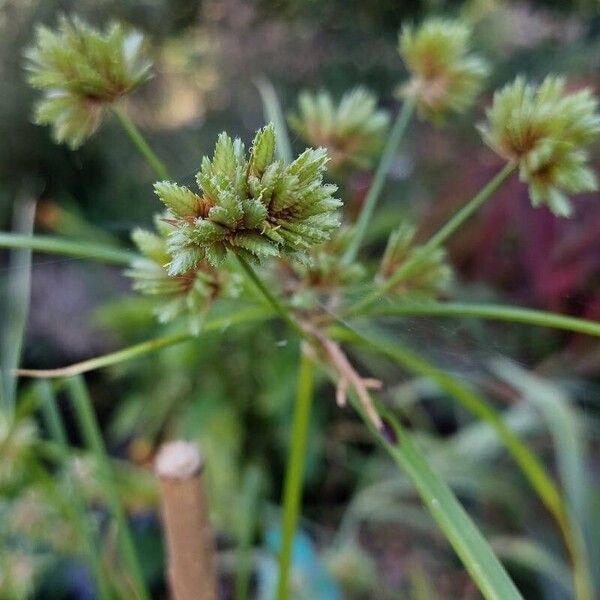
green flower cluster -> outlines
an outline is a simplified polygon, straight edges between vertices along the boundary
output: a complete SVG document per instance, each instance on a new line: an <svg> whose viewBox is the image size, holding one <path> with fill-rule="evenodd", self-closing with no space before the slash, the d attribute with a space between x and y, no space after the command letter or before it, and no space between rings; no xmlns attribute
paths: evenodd
<svg viewBox="0 0 600 600"><path fill-rule="evenodd" d="M530 196L534 207L546 203L557 216L570 216L572 209L567 194L597 190L597 181L594 173L588 166L587 146L600 135L600 116L597 111L598 103L588 88L572 93L566 93L564 78L549 76L538 86L528 83L520 76L495 94L492 107L487 111L487 123L479 128L486 142L502 157L519 165L521 180L528 184Z"/></svg>
<svg viewBox="0 0 600 600"><path fill-rule="evenodd" d="M411 76L409 82L400 88L399 92L402 96L414 98L421 116L436 121L442 121L449 112L463 113L474 101L481 88L488 71L487 63L478 56L469 53L469 42L472 32L470 27L462 22L435 18L426 21L420 27L404 26L399 36L399 52L405 63Z"/></svg>
<svg viewBox="0 0 600 600"><path fill-rule="evenodd" d="M113 24L104 33L92 28L79 20L63 17L56 32L42 26L37 29L36 44L25 52L30 85L45 92L35 108L35 123L52 126L54 137L58 143L67 142L73 149L79 146L96 131L100 124L107 106L129 93L150 78L151 62L145 58L142 50L143 36L137 32L128 32L119 24Z"/></svg>
<svg viewBox="0 0 600 600"><path fill-rule="evenodd" d="M383 146L390 118L386 111L377 109L377 101L376 96L364 88L358 87L344 94L337 107L328 91L321 91L315 94L304 92L300 95L298 103L298 113L289 117L290 126L305 141L312 146L323 146L328 149L331 159L328 167L335 169L349 165L361 168L368 168Z"/></svg>
<svg viewBox="0 0 600 600"><path fill-rule="evenodd" d="M172 277L167 271L166 266L171 258L167 251L167 239L174 227L165 221L162 215L156 215L155 220L157 234L140 228L135 229L132 234L133 241L145 257L134 261L126 274L134 280L133 288L143 294L153 297L156 301L154 312L160 322L168 322L182 314L187 314L192 334L199 334L204 319L212 304L218 298L236 298L241 290L243 279L241 275L224 268L216 270L203 260L188 271Z"/></svg>
<svg viewBox="0 0 600 600"><path fill-rule="evenodd" d="M422 255L402 280L390 291L395 294L404 296L414 300L425 300L439 297L448 287L452 279L452 270L446 261L446 253L444 249L438 248L432 251L424 252L422 246L414 245L416 230L414 226L407 224L403 224L390 235L376 278L379 283L384 282L389 278L406 262L414 260L416 255Z"/></svg>
<svg viewBox="0 0 600 600"><path fill-rule="evenodd" d="M336 210L342 203L332 195L338 190L335 185L323 183L323 176L328 159L326 148L308 149L289 165L274 159L275 135L273 125L268 125L257 133L247 157L241 139L232 140L225 132L219 136L212 160L205 156L196 178L201 191L197 194L189 189L167 181L158 182L155 186L156 193L169 210L169 221L174 227L168 237L167 248L171 258L168 269L170 275L179 275L193 269L204 259L217 268L222 263L228 250L253 262L284 253L301 258L311 246L326 241L340 224Z"/></svg>

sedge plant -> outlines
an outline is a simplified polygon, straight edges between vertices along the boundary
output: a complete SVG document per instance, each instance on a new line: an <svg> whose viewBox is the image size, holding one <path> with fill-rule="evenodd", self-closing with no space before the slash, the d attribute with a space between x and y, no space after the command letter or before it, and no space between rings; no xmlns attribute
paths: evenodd
<svg viewBox="0 0 600 600"><path fill-rule="evenodd" d="M480 129L484 140L504 163L494 177L425 242L416 245L414 225L399 222L375 268L363 253L365 237L389 171L413 114L438 125L471 108L488 72L487 63L470 48L471 29L462 22L436 19L402 29L399 48L410 78L397 89L403 104L388 134L388 114L378 109L375 97L361 87L349 92L337 106L328 92L304 93L289 123L310 147L288 158L290 145L282 118L259 129L249 146L224 132L217 138L212 155L201 158L194 189L177 183L117 102L151 76L140 38L117 25L101 33L76 20L62 20L56 32L43 27L27 57L31 84L43 91L35 121L51 126L55 139L76 148L90 136L111 109L159 178L153 189L162 206L156 210L155 231L135 229L132 236L137 252L44 237L1 234L0 246L29 248L124 264L136 291L153 299L160 323L179 319L181 330L86 362L48 371L20 370L21 374L45 378L74 375L134 358L236 322L280 318L299 349L298 385L283 498L283 530L277 598L289 598L291 551L300 513L308 425L315 388L315 369L333 381L337 405L352 403L373 437L408 476L433 517L485 598L508 600L522 596L475 523L431 465L412 435L374 394L386 384L361 372L348 350L363 348L432 380L497 431L502 442L558 524L571 558L576 596L580 600L593 599L585 545L560 488L531 449L514 432L506 428L493 407L468 388L406 348L378 333L368 321L382 314L431 315L464 315L539 325L600 336L600 326L592 321L509 306L456 304L440 300L453 274L444 247L449 238L516 173L527 186L533 206L545 204L559 217L567 217L573 210L569 196L596 189L596 179L589 165L589 147L600 133L597 101L589 90L570 92L563 78L549 75L540 85L520 77L497 92ZM377 161L371 186L356 223L344 218L343 201L335 184L328 182L330 166L339 174L345 169L368 168ZM69 388L80 405L82 423L109 479L109 465L80 379ZM270 86L263 81L259 84L269 114L282 115ZM139 588L143 590L131 542L125 535L123 548ZM236 305L227 316L210 316L216 304ZM114 494L110 494L111 506L121 526L125 517Z"/></svg>

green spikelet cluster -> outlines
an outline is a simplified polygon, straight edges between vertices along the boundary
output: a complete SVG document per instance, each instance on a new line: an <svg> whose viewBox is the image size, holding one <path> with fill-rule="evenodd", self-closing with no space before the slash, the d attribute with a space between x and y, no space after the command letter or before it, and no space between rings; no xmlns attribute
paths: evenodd
<svg viewBox="0 0 600 600"><path fill-rule="evenodd" d="M383 282L393 275L399 267L410 259L412 261L415 255L422 254L422 258L418 260L405 277L391 290L393 294L405 296L412 299L423 300L432 299L437 297L446 290L452 279L452 269L446 262L446 253L444 249L440 248L423 253L421 246L414 246L414 241L416 230L412 225L403 224L390 235L376 278L377 282Z"/></svg>
<svg viewBox="0 0 600 600"><path fill-rule="evenodd" d="M157 216L155 220L157 233L138 228L133 231L132 240L145 257L134 261L131 268L125 273L134 280L133 288L141 293L156 299L155 312L160 322L168 322L182 314L187 314L191 331L195 334L199 333L204 319L212 304L218 298L236 298L241 291L242 279L241 275L222 268L217 271L204 261L199 262L194 268L174 276L168 274L166 265L171 260L167 250L167 238L173 227L163 220L162 216Z"/></svg>
<svg viewBox="0 0 600 600"><path fill-rule="evenodd" d="M534 207L546 203L557 216L569 216L573 210L566 194L597 190L597 181L593 172L588 166L587 146L600 135L600 116L597 111L598 103L588 88L574 93L566 93L564 78L549 76L538 86L528 83L520 76L495 94L492 107L487 111L487 123L480 128L486 142L503 158L518 162L521 180L528 184L530 196Z"/></svg>
<svg viewBox="0 0 600 600"><path fill-rule="evenodd" d="M474 101L481 88L488 71L487 63L478 56L469 53L469 42L472 32L470 27L462 22L436 18L425 21L420 27L404 26L399 36L399 52L405 63L411 76L409 82L400 88L399 92L402 96L414 98L421 116L438 122L442 121L450 112L459 113L464 112Z"/></svg>
<svg viewBox="0 0 600 600"><path fill-rule="evenodd" d="M356 262L349 265L343 264L342 257L353 235L352 229L348 227L343 227L328 241L323 244L316 246L311 250L307 261L292 263L289 267L293 270L295 281L291 286L294 304L305 308L313 307L317 296L321 294L331 294L341 290L346 287L360 282L365 277L365 270L362 265Z"/></svg>
<svg viewBox="0 0 600 600"><path fill-rule="evenodd" d="M345 93L337 106L328 91L321 91L315 94L304 92L299 96L298 113L290 116L289 121L291 127L311 146L323 146L327 148L331 158L329 166L333 170L349 165L360 168L368 168L382 148L389 123L389 115L386 111L377 109L377 100L374 94L362 87L358 87Z"/></svg>
<svg viewBox="0 0 600 600"><path fill-rule="evenodd" d="M338 187L323 183L323 176L328 159L327 149L308 149L289 165L274 159L275 137L273 125L269 125L258 131L247 157L242 142L238 139L232 140L225 132L219 136L212 160L204 156L197 177L200 193L167 181L158 182L154 190L170 212L169 221L175 227L168 239L168 251L171 257L168 269L170 276L185 273L204 260L216 267L222 263L228 250L254 262L285 253L301 258L310 247L328 240L331 234L340 224L336 210L342 203L333 196Z"/></svg>
<svg viewBox="0 0 600 600"><path fill-rule="evenodd" d="M145 58L142 50L143 36L137 32L128 32L119 24L113 24L103 33L87 25L79 20L62 17L57 32L42 26L38 27L35 45L26 51L27 68L29 72L29 84L43 91L43 96L35 108L35 123L52 126L54 137L58 143L67 142L73 149L79 146L97 130L107 106L133 90L150 78L151 62Z"/></svg>

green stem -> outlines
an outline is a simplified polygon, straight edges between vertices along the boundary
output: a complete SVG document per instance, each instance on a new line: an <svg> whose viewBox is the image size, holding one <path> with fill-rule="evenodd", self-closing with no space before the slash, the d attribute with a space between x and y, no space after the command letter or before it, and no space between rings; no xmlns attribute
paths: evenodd
<svg viewBox="0 0 600 600"><path fill-rule="evenodd" d="M266 286L256 273L250 264L242 257L236 254L236 257L242 269L247 277L259 291L266 300L292 329L301 336L304 336L304 332L293 316L279 301Z"/></svg>
<svg viewBox="0 0 600 600"><path fill-rule="evenodd" d="M494 195L516 169L516 164L510 162L499 172L433 236L416 252L388 279L384 282L382 286L372 292L348 310L348 314L354 314L362 312L400 282L402 278L411 273L411 270L417 267L421 261L433 251L438 248L450 238L452 234L490 198Z"/></svg>
<svg viewBox="0 0 600 600"><path fill-rule="evenodd" d="M472 317L492 320L526 324L558 329L581 333L593 336L600 336L600 323L574 317L530 309L517 307L488 304L454 303L434 303L414 304L410 303L394 304L372 307L366 314L370 316L443 316Z"/></svg>
<svg viewBox="0 0 600 600"><path fill-rule="evenodd" d="M314 363L306 352L302 351L299 366L297 393L293 418L291 443L285 477L283 505L282 545L279 560L279 574L277 594L277 600L287 600L289 596L289 577L294 539L298 523L302 492L308 431L313 396L314 382Z"/></svg>
<svg viewBox="0 0 600 600"><path fill-rule="evenodd" d="M94 456L99 470L110 510L117 525L119 550L127 573L131 580L137 598L144 600L150 600L138 559L132 536L128 526L125 511L118 492L111 464L93 408L91 400L84 381L81 377L75 377L67 380L67 386L77 423L87 446Z"/></svg>
<svg viewBox="0 0 600 600"><path fill-rule="evenodd" d="M121 107L115 106L113 110L123 128L138 150L153 170L158 177L162 180L168 179L169 175L166 167L150 147L134 123L127 114Z"/></svg>
<svg viewBox="0 0 600 600"><path fill-rule="evenodd" d="M240 512L240 525L235 577L235 600L249 600L252 569L252 541L259 521L261 489L262 482L260 468L256 465L250 465L245 471L242 487L242 494Z"/></svg>
<svg viewBox="0 0 600 600"><path fill-rule="evenodd" d="M349 265L354 261L366 234L377 202L382 190L397 150L413 114L415 106L414 99L408 98L404 103L398 115L388 138L370 188L355 226L355 230L351 241L342 259L342 265Z"/></svg>
<svg viewBox="0 0 600 600"><path fill-rule="evenodd" d="M138 255L134 253L109 247L110 246L78 241L73 241L53 236L37 235L33 236L13 233L0 232L0 248L21 248L51 254L58 254L80 258L85 258L118 265L129 265Z"/></svg>
<svg viewBox="0 0 600 600"><path fill-rule="evenodd" d="M59 460L65 476L68 499L65 505L84 545L91 569L97 584L99 599L104 600L111 598L109 587L103 572L100 550L87 518L85 503L78 490L71 472L71 460L70 449L65 428L56 403L56 399L51 386L47 380L37 383L37 390L39 394L44 417L50 436L55 441Z"/></svg>
<svg viewBox="0 0 600 600"><path fill-rule="evenodd" d="M431 251L439 247L449 239L464 222L468 219L489 199L493 196L513 173L517 167L516 163L508 162L504 168L497 173L495 177L491 180L465 205L432 237L427 242L422 249L425 251Z"/></svg>
<svg viewBox="0 0 600 600"><path fill-rule="evenodd" d="M22 376L38 378L45 378L68 377L82 374L89 371L113 365L183 342L195 339L191 333L181 332L156 338L130 346L124 349L67 366L62 368L41 370L31 369L20 369L16 372ZM206 321L201 332L221 331L230 326L238 324L266 319L272 316L271 312L261 308L252 307L245 310L240 310L235 314Z"/></svg>

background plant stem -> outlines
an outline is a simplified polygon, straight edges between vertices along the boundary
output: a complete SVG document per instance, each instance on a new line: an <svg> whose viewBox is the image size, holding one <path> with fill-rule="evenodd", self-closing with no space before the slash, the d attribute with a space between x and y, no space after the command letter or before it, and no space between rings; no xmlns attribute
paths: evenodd
<svg viewBox="0 0 600 600"><path fill-rule="evenodd" d="M146 160L157 176L162 180L168 179L169 175L166 167L150 147L134 123L120 106L114 106L113 111L123 128L140 153Z"/></svg>
<svg viewBox="0 0 600 600"><path fill-rule="evenodd" d="M283 504L282 542L279 560L279 575L277 593L277 600L287 600L289 596L289 575L292 557L293 544L298 522L301 503L308 432L314 388L314 364L311 357L302 349L300 355L296 398L293 417L291 442L285 476Z"/></svg>
<svg viewBox="0 0 600 600"><path fill-rule="evenodd" d="M254 82L261 96L265 115L267 122L272 122L275 128L276 136L276 156L286 164L292 163L292 151L285 120L278 97L272 84L269 80L262 76L256 78Z"/></svg>
<svg viewBox="0 0 600 600"><path fill-rule="evenodd" d="M109 456L103 441L101 431L94 412L89 394L82 377L78 376L67 380L67 387L77 424L84 438L86 445L93 455L100 473L110 510L117 526L118 542L121 557L125 571L131 581L136 597L142 600L150 600L150 596L147 590L123 506L119 496Z"/></svg>
<svg viewBox="0 0 600 600"><path fill-rule="evenodd" d="M29 306L31 281L31 252L27 248L11 251L9 265L10 275L6 286L4 302L2 307L5 317L0 333L0 405L4 411L2 416L11 421L14 415L16 403L17 381L15 370L18 366L20 360ZM33 230L36 204L33 200L25 199L15 204L14 227L26 237Z"/></svg>
<svg viewBox="0 0 600 600"><path fill-rule="evenodd" d="M367 195L358 219L355 225L352 239L342 259L342 264L347 266L354 261L366 234L375 208L398 148L413 114L415 105L413 98L407 98L404 102L390 133Z"/></svg>
<svg viewBox="0 0 600 600"><path fill-rule="evenodd" d="M56 403L56 399L52 387L48 381L42 381L36 384L40 400L43 415L50 436L56 444L60 462L66 482L67 491L69 498L65 505L70 514L71 520L78 532L85 549L97 586L98 595L101 600L107 600L111 598L110 589L102 568L101 547L95 537L89 522L84 501L77 488L71 472L72 464L71 451L62 419Z"/></svg>

